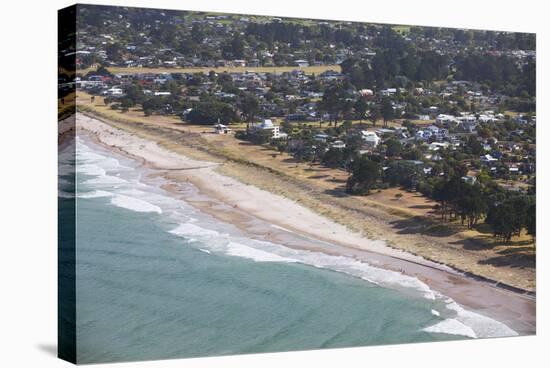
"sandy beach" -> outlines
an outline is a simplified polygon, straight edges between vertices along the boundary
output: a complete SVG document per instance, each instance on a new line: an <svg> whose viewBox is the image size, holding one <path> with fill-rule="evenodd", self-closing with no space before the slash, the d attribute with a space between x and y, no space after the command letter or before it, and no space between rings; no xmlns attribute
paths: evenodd
<svg viewBox="0 0 550 368"><path fill-rule="evenodd" d="M154 172L153 178L160 175L168 181L164 188L173 194L212 216L235 225L255 238L269 240L292 248L323 252L327 254L351 257L378 267L395 271L419 279L435 291L451 298L468 309L503 322L520 334L531 334L535 332L536 319L535 300L532 295L499 287L494 283L481 280L468 276L456 269L391 246L387 242L349 228L287 197L250 185L224 174L230 169L222 163L188 157L161 146L155 141L143 138L132 132L119 129L103 121L81 114L77 114L77 126L105 146L119 151L140 161ZM196 190L192 192L181 190L180 183L191 183Z"/></svg>

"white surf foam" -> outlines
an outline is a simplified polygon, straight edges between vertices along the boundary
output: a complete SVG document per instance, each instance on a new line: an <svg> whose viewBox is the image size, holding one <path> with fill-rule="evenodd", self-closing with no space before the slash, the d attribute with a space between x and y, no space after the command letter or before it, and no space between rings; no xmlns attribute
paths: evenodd
<svg viewBox="0 0 550 368"><path fill-rule="evenodd" d="M77 166L77 173L80 174L91 176L101 176L106 175L106 171L101 167L97 165L93 164L80 164L78 165Z"/></svg>
<svg viewBox="0 0 550 368"><path fill-rule="evenodd" d="M101 190L93 190L95 191L85 192L79 192L77 197L80 198L91 198L110 197L114 195L114 194L110 192Z"/></svg>
<svg viewBox="0 0 550 368"><path fill-rule="evenodd" d="M433 333L443 333L447 334L460 335L472 338L476 338L477 336L473 329L461 322L456 319L446 319L432 326L423 329L423 331Z"/></svg>
<svg viewBox="0 0 550 368"><path fill-rule="evenodd" d="M217 237L222 235L218 231L207 229L199 226L192 223L185 223L178 226L178 227L170 231L170 233L180 236L186 237L197 236L202 238L213 237Z"/></svg>
<svg viewBox="0 0 550 368"><path fill-rule="evenodd" d="M91 185L106 186L110 186L114 185L127 183L127 180L121 178L116 176L106 175L102 175L104 176L99 176L85 181L84 184Z"/></svg>
<svg viewBox="0 0 550 368"><path fill-rule="evenodd" d="M155 212L161 214L163 210L159 207L146 201L128 196L120 195L116 194L111 200L111 203L116 206L138 212Z"/></svg>
<svg viewBox="0 0 550 368"><path fill-rule="evenodd" d="M239 243L234 242L230 242L227 248L227 252L228 255L241 257L251 259L257 262L283 262L290 263L297 262L297 260L280 256L279 255L262 250L258 249Z"/></svg>
<svg viewBox="0 0 550 368"><path fill-rule="evenodd" d="M493 319L465 309L453 300L449 298L447 301L447 308L456 312L457 316L456 319L466 325L471 327L475 332L476 336L481 338L488 337L502 337L517 336L518 333L503 323Z"/></svg>
<svg viewBox="0 0 550 368"><path fill-rule="evenodd" d="M93 151L90 147L85 144L78 138L77 143L76 158L78 162L95 162L104 160L108 158L108 157Z"/></svg>

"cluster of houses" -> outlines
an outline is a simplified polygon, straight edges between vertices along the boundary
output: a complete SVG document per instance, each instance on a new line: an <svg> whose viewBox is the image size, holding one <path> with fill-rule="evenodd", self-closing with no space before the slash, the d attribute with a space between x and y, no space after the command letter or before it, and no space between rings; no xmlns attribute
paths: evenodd
<svg viewBox="0 0 550 368"><path fill-rule="evenodd" d="M219 81L220 74L202 74L170 72L118 73L112 76L89 73L85 76L79 76L71 83L94 94L117 98L124 97L128 87L137 84L145 96L170 97L174 93L187 102L200 102L203 95L234 105L241 91L253 95L259 100L259 115L266 118L250 126L250 134L260 133L274 140L286 140L290 137L274 120L294 123L330 121L332 117L319 107L327 86L344 80L345 76L337 70L329 70L314 76L309 75L302 69L310 66L338 64L351 57L371 58L377 53L368 47L356 48L339 43L322 45L324 52L313 52L311 47L296 47L289 44L263 49L247 50L242 57L221 56L220 52L232 34L241 34L251 22L250 17L202 14L187 18L166 15L164 20L135 31L131 41L121 36L124 30L116 27L120 24L132 25L121 13L115 21L106 19L101 33L80 30L78 36L79 43L76 55L77 67L88 67L91 60L107 66L130 67L161 67L165 68L186 67L240 67L235 71L227 72L222 79L231 81L223 85ZM376 99L389 98L399 120L407 119L421 121L413 128L396 125L390 129L367 128L365 123L351 131L362 139L361 152L375 151L389 138L398 140L402 145L422 146L425 161L441 161L443 151L448 149L459 150L468 136L474 135L482 124L500 123L509 118L490 109L496 109L502 96L482 88L478 84L467 81L450 81L434 87L418 84L401 83L381 89L371 88L356 89L346 84L346 93L351 102L363 97L371 107ZM504 153L515 158L522 148L513 143L500 142L495 149L495 143L482 140L484 154L479 156L479 163L494 173L506 166L509 174L534 173L534 165L528 157L520 157L516 162L506 161ZM161 24L174 25L188 33L195 27L206 30L198 46L199 50L212 52L187 52L176 47L159 47L153 31ZM465 45L448 38L413 33L402 37L442 54L460 52ZM347 138L344 134L333 135L318 128L315 132L313 139L335 149L345 149ZM251 67L290 65L296 67L292 72L270 73L246 70ZM522 60L534 57L534 51L502 51ZM185 111L174 111L167 101L165 111L185 117L196 105L187 103ZM213 127L215 134L233 134L231 127L218 122ZM525 125L536 123L536 117L517 115L515 122ZM458 106L458 100L469 106L475 104L480 113L458 112L466 109ZM342 26L332 22L318 22L322 26L337 29ZM263 23L282 23L280 18L264 18ZM117 45L123 47L114 58L112 48ZM509 134L522 137L524 132L519 129ZM352 121L358 117L341 116ZM368 116L368 111L359 120ZM364 35L365 40L372 36Z"/></svg>
<svg viewBox="0 0 550 368"><path fill-rule="evenodd" d="M140 24L139 28L134 29L134 36L129 40L124 36L130 27L136 27L128 15L113 9L104 13L102 33L90 32L83 25L78 34L79 45L76 60L78 68L87 68L92 60L108 66L125 67L162 67L166 68L179 67L244 67L275 66L295 66L299 68L340 63L358 51L335 43L326 44L322 59L311 50L289 48L287 44L248 51L239 57L228 57L227 53L223 52L224 46L231 42L233 35L242 33L251 22L249 17L242 17L234 15L212 15L193 13L163 14L162 19L149 24ZM171 27L179 32L173 34L171 40L160 47L154 31L161 23L166 27ZM184 47L179 46L193 36L193 29L201 29L203 34L195 39L197 50L190 51ZM255 18L254 23L284 23L277 17ZM122 46L115 59L109 51L109 47L115 44ZM336 29L340 26L333 22L319 22L325 27ZM358 54L363 55L373 54L369 49L361 49ZM108 16L113 11L112 18Z"/></svg>
<svg viewBox="0 0 550 368"><path fill-rule="evenodd" d="M496 114L492 111L486 111L477 115L461 112L459 116L455 116L447 114L438 114L435 121L448 129L453 129L460 132L470 133L474 133L479 123L500 122L506 117L502 114Z"/></svg>

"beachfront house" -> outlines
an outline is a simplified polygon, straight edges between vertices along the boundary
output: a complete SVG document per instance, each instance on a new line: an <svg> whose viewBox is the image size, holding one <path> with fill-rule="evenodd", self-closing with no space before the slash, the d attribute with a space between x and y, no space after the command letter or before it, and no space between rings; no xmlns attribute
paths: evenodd
<svg viewBox="0 0 550 368"><path fill-rule="evenodd" d="M256 132L261 130L266 131L266 130L271 131L271 138L274 139L282 139L287 137L286 133L280 131L280 127L273 124L273 122L269 119L265 119L264 121L257 125L252 126L251 129L254 133L255 130Z"/></svg>

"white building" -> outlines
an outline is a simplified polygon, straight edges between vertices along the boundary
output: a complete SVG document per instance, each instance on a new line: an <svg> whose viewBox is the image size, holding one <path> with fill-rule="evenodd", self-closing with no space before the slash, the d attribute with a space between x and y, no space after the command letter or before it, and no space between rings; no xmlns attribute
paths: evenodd
<svg viewBox="0 0 550 368"><path fill-rule="evenodd" d="M346 144L341 140L335 140L331 145L332 148L338 149L342 149L346 148Z"/></svg>
<svg viewBox="0 0 550 368"><path fill-rule="evenodd" d="M215 125L214 126L215 133L220 134L228 134L233 130L227 126L219 123Z"/></svg>
<svg viewBox="0 0 550 368"><path fill-rule="evenodd" d="M444 114L438 114L436 118L436 123L442 124L446 126L448 126L451 124L455 124L459 121L458 120L455 116Z"/></svg>
<svg viewBox="0 0 550 368"><path fill-rule="evenodd" d="M359 90L359 93L364 97L368 96L372 96L374 93L372 89L363 89Z"/></svg>
<svg viewBox="0 0 550 368"><path fill-rule="evenodd" d="M120 88L113 87L105 91L104 92L103 94L109 96L119 96L123 95L123 90Z"/></svg>
<svg viewBox="0 0 550 368"><path fill-rule="evenodd" d="M498 161L499 160L493 157L489 154L485 154L487 155L480 156L480 162L483 164L490 165Z"/></svg>
<svg viewBox="0 0 550 368"><path fill-rule="evenodd" d="M361 131L361 134L364 142L368 145L374 148L378 146L381 140L381 138L375 133L377 132L367 131Z"/></svg>
<svg viewBox="0 0 550 368"><path fill-rule="evenodd" d="M449 143L447 142L439 143L441 142L433 142L429 145L428 149L431 151L437 151L446 149L449 145Z"/></svg>
<svg viewBox="0 0 550 368"><path fill-rule="evenodd" d="M255 125L250 129L255 130L269 130L273 133L272 134L271 138L276 139L286 138L287 137L287 133L280 132L280 127L273 124L273 122L269 119L265 119L263 122L258 125Z"/></svg>
<svg viewBox="0 0 550 368"><path fill-rule="evenodd" d="M380 91L380 93L384 96L389 96L394 94L397 93L397 89L395 88L387 88Z"/></svg>
<svg viewBox="0 0 550 368"><path fill-rule="evenodd" d="M327 142L327 141L329 137L327 134L317 134L314 136L314 140L321 142Z"/></svg>

